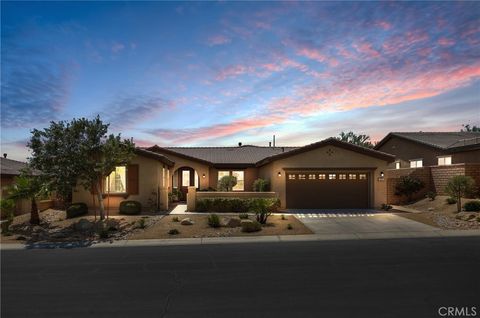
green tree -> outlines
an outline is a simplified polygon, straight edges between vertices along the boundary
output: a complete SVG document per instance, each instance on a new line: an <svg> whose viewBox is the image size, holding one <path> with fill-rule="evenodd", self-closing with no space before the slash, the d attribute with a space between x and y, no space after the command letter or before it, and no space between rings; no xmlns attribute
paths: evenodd
<svg viewBox="0 0 480 318"><path fill-rule="evenodd" d="M98 115L95 119L91 120L81 118L80 123L83 132L82 137L79 141L80 145L80 160L82 160L82 169L80 175L80 183L86 189L95 189L99 205L100 213L100 219L105 219L105 213L103 199L103 192L102 181L118 166L127 165L133 157L135 146L132 140L126 139L122 139L120 134L116 135L113 134L107 135L109 124L104 124Z"/></svg>
<svg viewBox="0 0 480 318"><path fill-rule="evenodd" d="M409 176L403 176L399 179L401 180L396 184L395 189L396 190L395 194L398 195L405 195L407 198L408 202L412 202L413 196L413 195L419 191L425 186L424 182L420 180L417 178Z"/></svg>
<svg viewBox="0 0 480 318"><path fill-rule="evenodd" d="M459 131L464 132L480 132L480 127L479 127L475 125L471 126L470 124L463 124L462 126L463 128Z"/></svg>
<svg viewBox="0 0 480 318"><path fill-rule="evenodd" d="M363 134L355 134L355 133L351 131L347 132L342 132L338 135L341 136L336 139L338 139L345 142L368 148L373 148L374 146L370 140L370 136Z"/></svg>
<svg viewBox="0 0 480 318"><path fill-rule="evenodd" d="M264 192L268 191L270 186L269 181L259 178L253 182L253 191L258 192Z"/></svg>
<svg viewBox="0 0 480 318"><path fill-rule="evenodd" d="M48 193L48 188L45 183L41 176L37 176L32 173L31 170L24 170L15 180L14 184L8 188L8 199L14 200L16 203L18 200L25 199L30 200L31 204L30 219L30 223L36 225L40 224L40 220L37 202L37 198L44 196Z"/></svg>
<svg viewBox="0 0 480 318"><path fill-rule="evenodd" d="M217 188L218 186L219 191L232 191L233 189L233 187L235 187L237 183L237 178L234 176L223 176L218 182Z"/></svg>
<svg viewBox="0 0 480 318"><path fill-rule="evenodd" d="M251 209L255 212L256 218L257 221L261 224L266 224L269 216L277 212L280 206L280 200L275 200L260 198L256 199L254 199L251 204Z"/></svg>
<svg viewBox="0 0 480 318"><path fill-rule="evenodd" d="M457 200L457 212L461 212L461 208L462 206L461 202L461 198L474 193L476 190L475 182L473 178L466 176L459 175L451 178L448 183L445 189L446 193Z"/></svg>

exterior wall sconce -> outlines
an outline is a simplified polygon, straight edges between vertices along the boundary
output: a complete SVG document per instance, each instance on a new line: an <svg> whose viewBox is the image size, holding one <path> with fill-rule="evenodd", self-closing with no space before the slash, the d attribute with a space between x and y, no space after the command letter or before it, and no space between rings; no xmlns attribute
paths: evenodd
<svg viewBox="0 0 480 318"><path fill-rule="evenodd" d="M384 178L384 173L382 170L380 173L380 177L383 178Z"/></svg>
<svg viewBox="0 0 480 318"><path fill-rule="evenodd" d="M205 172L203 175L202 173L202 178L205 178L206 177Z"/></svg>
<svg viewBox="0 0 480 318"><path fill-rule="evenodd" d="M277 175L279 176L277 177L281 177L281 175L282 175L280 171L279 171Z"/></svg>

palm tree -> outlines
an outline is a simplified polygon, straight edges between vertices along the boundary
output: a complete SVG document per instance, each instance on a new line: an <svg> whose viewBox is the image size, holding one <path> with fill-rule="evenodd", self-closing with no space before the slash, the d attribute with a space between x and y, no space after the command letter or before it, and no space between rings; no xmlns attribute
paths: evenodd
<svg viewBox="0 0 480 318"><path fill-rule="evenodd" d="M9 192L9 199L16 201L23 199L29 199L31 202L31 210L30 223L36 225L40 224L40 220L38 208L36 198L43 195L47 193L47 190L45 186L41 181L39 176L35 176L30 173L26 172L22 172L20 176L15 179L15 183L10 187Z"/></svg>

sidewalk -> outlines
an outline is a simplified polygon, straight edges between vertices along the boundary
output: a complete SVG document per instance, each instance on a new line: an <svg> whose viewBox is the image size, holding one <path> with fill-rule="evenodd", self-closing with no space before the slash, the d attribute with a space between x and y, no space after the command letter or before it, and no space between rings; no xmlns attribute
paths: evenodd
<svg viewBox="0 0 480 318"><path fill-rule="evenodd" d="M108 242L100 242L86 247L91 248L120 247L136 247L167 246L198 245L220 244L267 243L313 241L357 240L382 239L401 239L424 238L439 238L480 236L480 230L437 230L427 232L423 231L415 232L382 232L366 233L344 234L327 234L293 235L261 236L237 237L220 237L198 238L160 239L138 240L127 240ZM35 249L40 248L21 244L1 244L0 250L12 250ZM41 248L60 248L59 244L53 243L44 243Z"/></svg>

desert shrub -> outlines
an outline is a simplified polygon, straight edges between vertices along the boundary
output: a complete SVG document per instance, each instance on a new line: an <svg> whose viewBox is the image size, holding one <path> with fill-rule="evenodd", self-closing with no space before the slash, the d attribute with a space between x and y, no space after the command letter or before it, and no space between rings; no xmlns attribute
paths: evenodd
<svg viewBox="0 0 480 318"><path fill-rule="evenodd" d="M121 202L119 208L119 212L120 214L133 215L140 214L141 212L141 203L137 201L130 200L126 200Z"/></svg>
<svg viewBox="0 0 480 318"><path fill-rule="evenodd" d="M146 227L146 223L144 218L142 218L138 220L137 223L137 227L141 229L147 228Z"/></svg>
<svg viewBox="0 0 480 318"><path fill-rule="evenodd" d="M14 215L15 201L11 199L1 199L0 202L0 217L2 220L6 220L13 221Z"/></svg>
<svg viewBox="0 0 480 318"><path fill-rule="evenodd" d="M281 220L286 220L286 218L284 214L281 215Z"/></svg>
<svg viewBox="0 0 480 318"><path fill-rule="evenodd" d="M465 211L476 211L474 212L480 211L480 201L478 200L474 201L471 201L464 204L464 207Z"/></svg>
<svg viewBox="0 0 480 318"><path fill-rule="evenodd" d="M241 223L242 232L247 232L247 233L260 231L262 228L260 223L254 220L242 220Z"/></svg>
<svg viewBox="0 0 480 318"><path fill-rule="evenodd" d="M458 175L451 178L448 183L445 189L446 193L457 200L457 212L461 212L461 198L470 195L475 192L476 188L474 179L469 176Z"/></svg>
<svg viewBox="0 0 480 318"><path fill-rule="evenodd" d="M217 187L219 191L232 191L233 187L237 184L237 178L234 176L225 176L219 179Z"/></svg>
<svg viewBox="0 0 480 318"><path fill-rule="evenodd" d="M176 216L172 218L172 222L179 222L179 218Z"/></svg>
<svg viewBox="0 0 480 318"><path fill-rule="evenodd" d="M388 211L392 209L392 206L387 204L382 204L381 207L382 210Z"/></svg>
<svg viewBox="0 0 480 318"><path fill-rule="evenodd" d="M253 191L258 192L264 192L269 191L270 187L269 181L259 178L253 182Z"/></svg>
<svg viewBox="0 0 480 318"><path fill-rule="evenodd" d="M457 203L457 200L456 199L452 197L448 197L446 200L446 202L450 205Z"/></svg>
<svg viewBox="0 0 480 318"><path fill-rule="evenodd" d="M220 227L220 219L218 215L216 214L210 214L208 217L208 225L211 227L216 228Z"/></svg>
<svg viewBox="0 0 480 318"><path fill-rule="evenodd" d="M248 219L249 217L247 213L240 213L239 216L240 219Z"/></svg>
<svg viewBox="0 0 480 318"><path fill-rule="evenodd" d="M288 224L287 227L288 230L292 230L293 228L292 224Z"/></svg>
<svg viewBox="0 0 480 318"><path fill-rule="evenodd" d="M409 202L411 202L413 198L413 195L419 191L424 187L424 182L417 178L409 176L403 176L399 179L401 180L396 184L395 189L395 195L406 196Z"/></svg>
<svg viewBox="0 0 480 318"><path fill-rule="evenodd" d="M261 224L266 224L269 216L277 211L280 205L280 201L278 200L272 200L264 199L260 198L252 201L251 209L252 209L256 216L256 220Z"/></svg>
<svg viewBox="0 0 480 318"><path fill-rule="evenodd" d="M178 229L172 229L168 231L168 234L172 235L176 235L180 233Z"/></svg>
<svg viewBox="0 0 480 318"><path fill-rule="evenodd" d="M434 192L433 191L429 191L428 193L427 191L426 197L430 199L430 201L431 201L435 200L437 194Z"/></svg>
<svg viewBox="0 0 480 318"><path fill-rule="evenodd" d="M247 199L241 198L203 198L197 200L196 205L196 212L228 212L245 213L253 210L259 200L265 200L271 205L277 202L277 199L251 198Z"/></svg>
<svg viewBox="0 0 480 318"><path fill-rule="evenodd" d="M74 203L67 208L66 213L66 217L68 218L72 218L80 216L85 215L88 213L88 208L86 204L81 202L79 203Z"/></svg>

